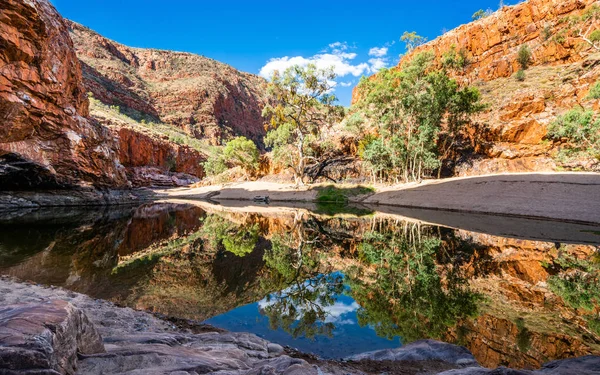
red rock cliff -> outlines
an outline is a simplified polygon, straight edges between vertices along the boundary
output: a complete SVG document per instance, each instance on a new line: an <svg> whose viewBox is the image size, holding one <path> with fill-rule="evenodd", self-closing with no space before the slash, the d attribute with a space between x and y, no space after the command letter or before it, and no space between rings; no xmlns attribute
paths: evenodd
<svg viewBox="0 0 600 375"><path fill-rule="evenodd" d="M243 135L262 145L265 131L261 114L265 99L266 80L254 75L240 72L227 65L205 57L189 53L127 47L110 40L72 21L70 27L77 54L82 63L86 89L92 92L94 96L105 104L119 106L121 110L131 116L174 125L196 138L207 139L214 144L220 143L222 139L237 135Z"/></svg>
<svg viewBox="0 0 600 375"><path fill-rule="evenodd" d="M573 16L580 16L593 7L597 0L530 0L520 4L504 8L485 18L459 27L416 49L401 60L399 67L418 53L431 50L436 56L436 64L440 64L442 56L453 49L466 52L468 64L464 69L453 73L459 82L477 86L482 93L484 102L490 104L490 109L476 118L476 123L470 131L470 136L476 155L458 167L456 173L460 175L506 172L553 170L558 166L553 157L561 144L546 141L547 127L557 116L578 105L583 104L590 87L600 76L600 54L586 42L577 36L576 29L586 30L594 22L599 23L594 19L572 21ZM517 60L518 50L525 44L532 50L531 67L527 70L525 81L519 82L512 76L520 68ZM581 165L572 166L587 169L598 168L597 162L583 161ZM360 101L360 93L355 89L352 102ZM584 103L596 107L598 103Z"/></svg>
<svg viewBox="0 0 600 375"><path fill-rule="evenodd" d="M47 0L0 0L0 189L51 187L72 185L125 186L127 182L124 170L117 161L116 144L108 130L97 123L86 119L88 112L88 102L82 80L81 68L66 26L61 17Z"/></svg>

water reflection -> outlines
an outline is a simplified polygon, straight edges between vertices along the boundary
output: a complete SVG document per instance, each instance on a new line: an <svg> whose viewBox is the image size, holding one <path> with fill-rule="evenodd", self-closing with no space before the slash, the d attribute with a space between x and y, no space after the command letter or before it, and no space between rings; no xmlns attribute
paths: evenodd
<svg viewBox="0 0 600 375"><path fill-rule="evenodd" d="M455 326L460 319L478 315L478 304L482 299L481 294L472 291L468 284L464 270L461 266L470 259L470 252L454 251L448 245L454 239L447 233L442 233L431 227L423 228L417 224L404 222L393 225L385 222L379 224L377 229L366 232L358 246L358 256L362 261L356 267L357 271L349 281L354 297L362 307L358 312L359 322L362 326L370 325L375 327L378 335L390 338L400 336L406 342L414 341L425 337L429 338L442 339L449 327ZM364 270L367 265L372 272L366 275Z"/></svg>
<svg viewBox="0 0 600 375"><path fill-rule="evenodd" d="M250 331L281 344L287 344L328 357L340 357L363 351L391 347L426 337L466 345L483 365L529 368L554 359L600 352L600 259L598 247L586 237L586 245L517 239L427 225L384 214L336 217L304 210L266 210L261 214L214 207L174 204L153 204L135 208L116 208L108 210L45 210L18 213L0 220L0 273L45 284L57 285L133 307L189 319L204 320L227 329ZM561 238L569 231L561 229Z"/></svg>

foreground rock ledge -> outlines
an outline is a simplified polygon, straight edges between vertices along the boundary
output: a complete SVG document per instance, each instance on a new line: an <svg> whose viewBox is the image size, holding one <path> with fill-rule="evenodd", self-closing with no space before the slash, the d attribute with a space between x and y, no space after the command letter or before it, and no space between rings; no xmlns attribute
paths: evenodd
<svg viewBox="0 0 600 375"><path fill-rule="evenodd" d="M397 349L371 352L354 356L343 362L314 360L310 362L288 356L280 345L274 344L248 333L212 332L194 334L144 312L117 307L107 301L95 300L84 295L57 288L47 288L18 282L5 278L0 278L0 324L0 374L217 374L221 375L298 374L340 374L381 374L379 363L386 363L385 373L394 374L600 374L600 357L591 356L552 362L537 371L518 371L502 368L491 370L480 367L467 349L458 346L431 340L422 340Z"/></svg>

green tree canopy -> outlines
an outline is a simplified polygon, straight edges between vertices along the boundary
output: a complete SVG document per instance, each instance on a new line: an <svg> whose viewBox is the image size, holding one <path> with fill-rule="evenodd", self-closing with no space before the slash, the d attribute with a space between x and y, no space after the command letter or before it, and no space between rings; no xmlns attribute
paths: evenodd
<svg viewBox="0 0 600 375"><path fill-rule="evenodd" d="M212 151L207 160L203 165L208 175L217 175L227 170L229 166L238 166L242 168L246 174L253 174L258 169L260 153L254 142L241 135L231 140L222 148L216 148Z"/></svg>
<svg viewBox="0 0 600 375"><path fill-rule="evenodd" d="M405 31L403 35L401 36L400 40L405 43L407 51L410 52L414 50L416 48L426 43L427 42L427 38L421 36L416 33L415 31L411 32Z"/></svg>
<svg viewBox="0 0 600 375"><path fill-rule="evenodd" d="M227 143L223 151L223 155L226 160L234 165L239 166L247 173L251 173L257 170L259 165L259 152L254 142L242 136L233 139Z"/></svg>
<svg viewBox="0 0 600 375"><path fill-rule="evenodd" d="M266 105L263 111L263 115L268 121L266 126L269 131L264 142L273 149L274 160L292 169L297 184L304 184L303 179L305 175L305 168L309 159L313 159L314 146L323 141L322 134L344 115L343 107L334 105L336 98L331 92L333 88L333 81L336 76L332 68L320 69L313 64L305 66L294 66L287 69L282 73L275 72L269 84L268 91L271 98L271 104Z"/></svg>
<svg viewBox="0 0 600 375"><path fill-rule="evenodd" d="M485 108L480 102L480 93L476 88L468 87L461 88L456 81L450 78L445 70L432 69L433 54L425 52L417 55L400 69L383 69L374 77L361 79L359 90L363 96L357 107L376 125L380 140L372 142L365 147L364 158L373 173L373 177L391 180L418 180L424 175L441 167L440 153L444 156L463 126L469 121L471 115Z"/></svg>

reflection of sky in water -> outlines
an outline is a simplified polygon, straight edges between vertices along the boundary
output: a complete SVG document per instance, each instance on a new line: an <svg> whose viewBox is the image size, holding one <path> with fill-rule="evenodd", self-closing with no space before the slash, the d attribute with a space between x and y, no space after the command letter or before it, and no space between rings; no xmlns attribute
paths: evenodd
<svg viewBox="0 0 600 375"><path fill-rule="evenodd" d="M208 319L205 323L232 331L241 331L250 332L267 340L296 348L302 351L316 354L325 358L339 358L367 351L397 347L401 345L399 339L389 340L378 337L372 327L359 327L356 313L360 306L350 297L346 295L336 295L335 303L330 306L322 306L328 315L325 322L334 324L333 337L317 336L313 339L301 337L295 339L283 330L279 329L274 331L269 328L269 319L259 311L273 303L273 299L269 302L265 299L258 302L239 307L221 315Z"/></svg>

